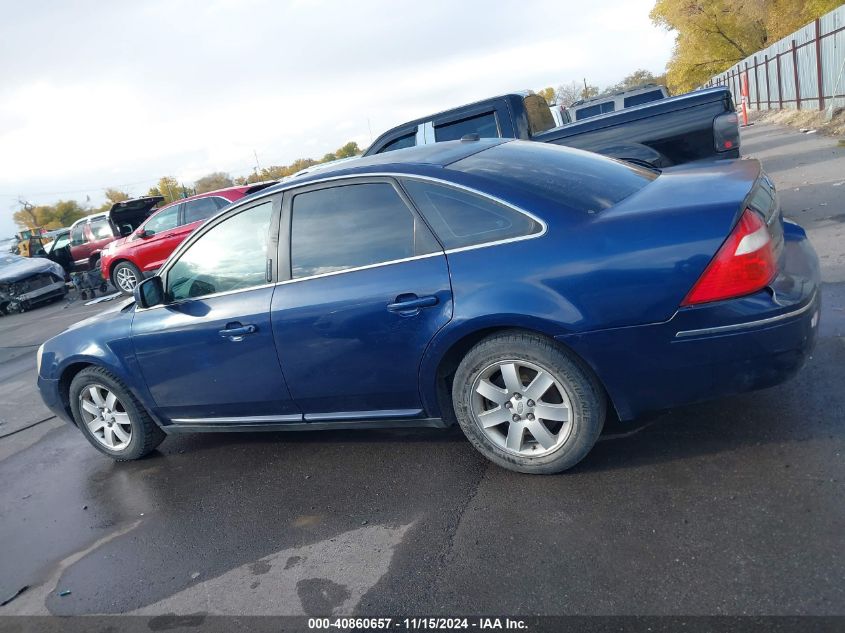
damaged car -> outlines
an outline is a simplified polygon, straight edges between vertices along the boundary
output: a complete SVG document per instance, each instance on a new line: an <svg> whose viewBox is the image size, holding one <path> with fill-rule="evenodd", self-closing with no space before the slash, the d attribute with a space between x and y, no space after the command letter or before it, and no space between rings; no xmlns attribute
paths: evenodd
<svg viewBox="0 0 845 633"><path fill-rule="evenodd" d="M12 254L2 253L0 257L0 314L8 314L27 311L38 304L64 297L68 292L65 280L65 272L59 263L43 258L27 258Z"/></svg>

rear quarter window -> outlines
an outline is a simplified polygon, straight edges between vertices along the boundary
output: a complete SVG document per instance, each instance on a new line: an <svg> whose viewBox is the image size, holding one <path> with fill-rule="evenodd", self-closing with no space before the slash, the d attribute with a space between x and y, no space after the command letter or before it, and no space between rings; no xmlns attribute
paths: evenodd
<svg viewBox="0 0 845 633"><path fill-rule="evenodd" d="M578 211L593 213L609 208L638 191L658 177L657 173L631 164L576 149L543 143L514 141L487 149L451 164L448 168L479 176Z"/></svg>
<svg viewBox="0 0 845 633"><path fill-rule="evenodd" d="M542 231L542 225L526 214L486 197L453 187L432 182L412 179L402 179L402 185L437 236L444 248L452 249L529 236Z"/></svg>

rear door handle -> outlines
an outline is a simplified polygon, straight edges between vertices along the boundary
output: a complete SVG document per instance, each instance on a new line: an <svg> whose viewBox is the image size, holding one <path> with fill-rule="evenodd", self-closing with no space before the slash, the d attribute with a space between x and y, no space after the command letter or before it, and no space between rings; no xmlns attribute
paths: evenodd
<svg viewBox="0 0 845 633"><path fill-rule="evenodd" d="M221 337L228 338L235 342L242 341L245 335L255 333L258 328L254 325L250 324L244 326L239 323L230 323L223 329L218 332Z"/></svg>
<svg viewBox="0 0 845 633"><path fill-rule="evenodd" d="M435 306L439 303L439 299L435 295L419 297L412 293L399 295L393 303L388 304L387 309L392 312L396 312L403 315L412 315L417 313L423 308Z"/></svg>

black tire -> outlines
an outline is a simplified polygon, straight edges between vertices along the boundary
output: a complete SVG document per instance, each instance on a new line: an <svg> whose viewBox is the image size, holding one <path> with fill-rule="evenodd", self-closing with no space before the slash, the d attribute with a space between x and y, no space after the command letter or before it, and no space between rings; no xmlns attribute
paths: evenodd
<svg viewBox="0 0 845 633"><path fill-rule="evenodd" d="M573 467L587 455L599 437L606 417L606 400L604 391L591 372L582 362L548 339L532 333L511 331L494 335L481 341L470 350L458 366L452 388L452 398L456 417L465 435L477 450L498 465L517 472L535 474L549 474L558 473ZM565 390L571 406L569 414L571 427L561 445L538 457L522 456L505 450L492 440L482 428L473 409L474 387L477 379L495 363L508 360L524 361L540 367L558 381ZM509 428L509 423L505 422L501 428Z"/></svg>
<svg viewBox="0 0 845 633"><path fill-rule="evenodd" d="M134 276L136 280L136 284L143 280L143 275L139 268L129 261L121 261L113 267L110 276L111 282L114 287L123 294L131 296L134 291L134 287L130 290L125 289L118 284L117 277L119 271L124 270L130 271ZM108 288L103 283L103 293Z"/></svg>
<svg viewBox="0 0 845 633"><path fill-rule="evenodd" d="M88 367L79 372L72 380L69 391L69 401L75 422L87 439L96 449L117 461L127 461L142 458L154 450L167 436L152 419L144 407L121 381L102 367ZM95 438L85 422L80 411L80 396L83 390L93 385L101 385L114 393L128 415L131 427L131 436L128 444L123 450L110 450L99 440Z"/></svg>

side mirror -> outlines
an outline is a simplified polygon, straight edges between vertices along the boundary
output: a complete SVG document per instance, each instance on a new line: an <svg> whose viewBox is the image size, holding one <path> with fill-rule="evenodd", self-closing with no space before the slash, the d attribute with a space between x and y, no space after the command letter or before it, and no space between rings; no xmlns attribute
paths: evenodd
<svg viewBox="0 0 845 633"><path fill-rule="evenodd" d="M144 308L152 307L164 303L164 291L161 277L156 275L140 282L134 289L134 296L137 306Z"/></svg>
<svg viewBox="0 0 845 633"><path fill-rule="evenodd" d="M139 232L139 237L146 239L156 234L152 231L146 229Z"/></svg>

